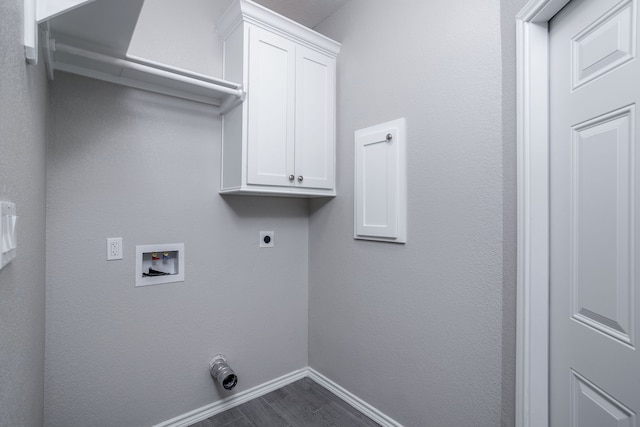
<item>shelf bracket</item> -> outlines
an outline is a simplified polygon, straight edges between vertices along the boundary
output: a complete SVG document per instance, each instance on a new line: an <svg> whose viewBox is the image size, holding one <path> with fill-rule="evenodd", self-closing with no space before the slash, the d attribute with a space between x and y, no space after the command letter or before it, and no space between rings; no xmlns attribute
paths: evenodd
<svg viewBox="0 0 640 427"><path fill-rule="evenodd" d="M246 97L246 91L239 87L239 94L233 97L228 97L222 104L219 108L219 115L224 115L236 107L240 105L245 101Z"/></svg>

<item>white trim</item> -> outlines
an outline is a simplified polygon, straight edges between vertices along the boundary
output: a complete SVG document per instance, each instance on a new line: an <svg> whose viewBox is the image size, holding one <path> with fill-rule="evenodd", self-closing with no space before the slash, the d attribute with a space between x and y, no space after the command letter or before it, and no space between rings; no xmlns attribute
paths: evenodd
<svg viewBox="0 0 640 427"><path fill-rule="evenodd" d="M384 427L403 427L402 425L318 372L308 367L290 373L247 390L163 422L152 427L187 427L193 424L204 420L220 413L290 384L303 378L308 377L365 415Z"/></svg>
<svg viewBox="0 0 640 427"><path fill-rule="evenodd" d="M308 376L308 368L303 368L247 390L184 414L171 419L156 425L153 427L186 427L237 406L294 382Z"/></svg>
<svg viewBox="0 0 640 427"><path fill-rule="evenodd" d="M331 392L354 408L382 426L383 427L403 427L401 424L383 413L374 407L318 372L312 368L308 368L308 377Z"/></svg>
<svg viewBox="0 0 640 427"><path fill-rule="evenodd" d="M549 424L549 185L549 108L548 21L571 0L530 0L517 17L517 99L518 203L517 317L516 382L516 426L521 427L543 427Z"/></svg>

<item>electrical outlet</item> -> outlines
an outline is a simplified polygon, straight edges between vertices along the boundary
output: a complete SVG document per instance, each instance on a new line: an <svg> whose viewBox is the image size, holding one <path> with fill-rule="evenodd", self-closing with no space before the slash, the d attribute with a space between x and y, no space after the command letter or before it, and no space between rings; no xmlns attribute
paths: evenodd
<svg viewBox="0 0 640 427"><path fill-rule="evenodd" d="M122 244L122 238L107 238L107 261L114 260L118 260L123 259L122 251L123 253Z"/></svg>
<svg viewBox="0 0 640 427"><path fill-rule="evenodd" d="M264 248L269 248L274 247L274 231L260 231L260 234L259 247Z"/></svg>

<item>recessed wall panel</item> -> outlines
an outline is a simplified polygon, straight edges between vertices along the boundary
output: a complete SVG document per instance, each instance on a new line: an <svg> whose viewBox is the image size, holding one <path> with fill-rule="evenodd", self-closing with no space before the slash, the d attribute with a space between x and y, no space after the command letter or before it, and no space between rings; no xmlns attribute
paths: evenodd
<svg viewBox="0 0 640 427"><path fill-rule="evenodd" d="M628 0L619 4L585 29L572 40L572 89L574 90L587 83L616 69L636 56L635 37L636 25L635 14L636 0Z"/></svg>
<svg viewBox="0 0 640 427"><path fill-rule="evenodd" d="M332 160L333 152L329 149L332 136L329 132L331 128L327 127L327 115L330 110L330 92L328 92L330 72L326 64L317 62L306 56L302 56L297 63L299 79L299 84L296 89L297 103L296 114L300 115L304 125L297 128L297 140L304 142L297 145L302 151L302 161L304 165L304 178L308 179L314 177L324 181L328 179L327 173L332 170L328 165Z"/></svg>
<svg viewBox="0 0 640 427"><path fill-rule="evenodd" d="M636 417L635 413L597 386L574 371L571 371L572 380L571 391L571 402L570 423L571 427L636 427Z"/></svg>
<svg viewBox="0 0 640 427"><path fill-rule="evenodd" d="M388 193L389 189L387 185L388 175L387 159L389 155L388 144L383 140L378 142L373 142L363 145L363 155L364 158L362 172L364 176L362 190L364 194L363 198L362 209L363 222L365 227L373 227L386 228L391 227L395 231L395 224L389 222L394 219L395 215L391 212L388 205L390 201Z"/></svg>
<svg viewBox="0 0 640 427"><path fill-rule="evenodd" d="M286 98L281 95L288 92L288 79L293 78L289 74L289 56L291 52L261 40L256 46L261 71L256 78L262 92L260 97L251 101L259 103L257 109L260 113L251 118L258 121L259 143L253 148L259 150L255 155L258 165L259 175L274 175L279 176L287 173L287 160L286 145L281 142L287 140L289 113L287 109ZM272 102L278 100L282 102Z"/></svg>
<svg viewBox="0 0 640 427"><path fill-rule="evenodd" d="M632 346L633 311L634 255L633 192L635 171L633 135L634 107L630 106L594 119L574 127L572 142L571 227L571 276L572 316L575 320Z"/></svg>

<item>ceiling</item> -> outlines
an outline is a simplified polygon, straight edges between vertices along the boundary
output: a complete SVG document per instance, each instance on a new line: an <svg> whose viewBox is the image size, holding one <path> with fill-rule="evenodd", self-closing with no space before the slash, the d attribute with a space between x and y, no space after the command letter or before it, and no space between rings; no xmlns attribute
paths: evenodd
<svg viewBox="0 0 640 427"><path fill-rule="evenodd" d="M145 0L99 0L95 0L80 7L58 16L50 20L51 31L58 36L66 36L78 40L82 40L95 46L103 46L114 52L125 52L134 30L141 9ZM254 0L258 3L307 27L313 28L343 6L349 0ZM216 3L207 10L220 15L234 0L208 0ZM167 7L174 7L174 0L146 0L149 3L165 3ZM181 3L182 8L189 3ZM197 6L197 1L191 3Z"/></svg>
<svg viewBox="0 0 640 427"><path fill-rule="evenodd" d="M343 6L349 0L254 0L258 3L274 11L306 26L312 28L319 24Z"/></svg>

